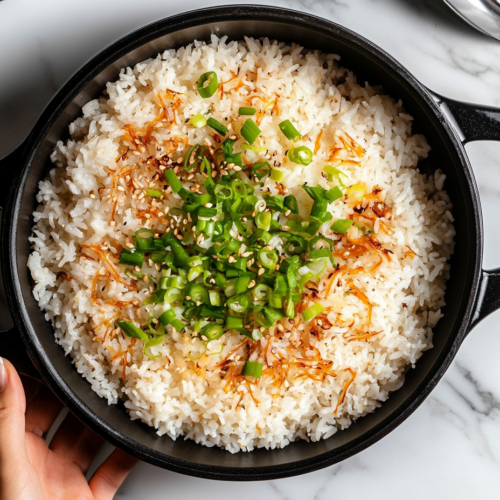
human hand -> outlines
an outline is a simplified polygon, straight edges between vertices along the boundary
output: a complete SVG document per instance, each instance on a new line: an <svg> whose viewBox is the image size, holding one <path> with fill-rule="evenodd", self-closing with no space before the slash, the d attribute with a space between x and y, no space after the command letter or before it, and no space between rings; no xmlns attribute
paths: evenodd
<svg viewBox="0 0 500 500"><path fill-rule="evenodd" d="M44 438L62 408L62 404L47 388L37 381L28 378L21 380L11 363L0 358L0 500L111 500L122 482L138 461L121 450L115 449L96 471L88 483L85 476L93 459L104 441L70 414L66 418L57 431L49 446Z"/></svg>

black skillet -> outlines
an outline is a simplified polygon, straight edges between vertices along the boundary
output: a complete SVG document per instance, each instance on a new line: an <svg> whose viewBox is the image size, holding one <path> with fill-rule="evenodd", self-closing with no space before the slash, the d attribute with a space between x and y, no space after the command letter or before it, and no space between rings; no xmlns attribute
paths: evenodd
<svg viewBox="0 0 500 500"><path fill-rule="evenodd" d="M90 427L113 444L143 460L174 471L206 478L237 481L274 479L310 472L346 459L373 444L399 425L421 404L444 374L469 331L484 317L500 307L500 270L482 271L483 230L479 196L464 144L476 140L500 140L500 110L453 101L434 94L417 81L406 69L374 44L341 26L320 18L285 9L261 6L225 6L189 12L156 22L123 38L99 54L74 75L52 100L23 144L9 156L0 161L3 182L0 188L0 202L3 212L1 259L7 296L15 327L0 336L0 352L26 372L31 371L27 354L45 382L71 411ZM444 316L434 330L434 348L424 354L414 369L408 371L405 384L373 413L359 420L348 429L318 443L296 442L281 450L261 450L233 455L218 448L207 448L188 441L159 437L152 428L129 418L122 405L109 405L95 394L54 341L53 331L32 295L32 282L26 265L30 247L28 240L33 222L32 214L37 204L35 198L38 184L50 167L49 155L58 139L67 137L68 124L78 116L83 105L100 94L106 82L116 79L120 69L137 63L169 48L177 48L196 40L208 40L212 33L240 40L243 36L266 37L302 44L307 48L340 54L342 64L355 72L360 80L383 86L385 92L402 100L407 111L415 117L414 132L424 133L432 147L432 152L423 169L441 168L447 176L445 187L451 197L456 230L456 248L451 263L451 276L447 286Z"/></svg>

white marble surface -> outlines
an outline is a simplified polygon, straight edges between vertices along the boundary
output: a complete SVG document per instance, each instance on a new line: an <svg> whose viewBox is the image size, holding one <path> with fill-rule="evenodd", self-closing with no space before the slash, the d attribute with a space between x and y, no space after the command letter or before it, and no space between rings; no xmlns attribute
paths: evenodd
<svg viewBox="0 0 500 500"><path fill-rule="evenodd" d="M446 375L429 398L405 423L376 445L337 466L296 478L248 484L213 482L191 478L140 463L118 492L117 498L151 500L174 498L217 500L236 497L240 500L317 500L366 496L375 500L400 498L402 491L406 500L423 498L498 499L500 495L500 352L499 312L489 317L472 332ZM201 0L141 0L137 2L118 0L63 1L57 0L5 0L0 2L0 157L4 156L22 140L51 96L77 68L102 48L128 32L154 20L179 12L220 3ZM425 84L437 92L458 99L500 106L500 43L476 32L457 18L438 0L277 0L272 3L316 14L343 24L375 42L406 66ZM498 213L500 206L500 145L484 142L467 146L480 188L484 212L486 240L485 267L500 265Z"/></svg>

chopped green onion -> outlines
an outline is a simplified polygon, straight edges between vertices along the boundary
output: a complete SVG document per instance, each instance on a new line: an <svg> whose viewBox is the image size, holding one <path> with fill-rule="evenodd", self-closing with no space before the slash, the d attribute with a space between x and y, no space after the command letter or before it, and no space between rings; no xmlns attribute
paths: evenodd
<svg viewBox="0 0 500 500"><path fill-rule="evenodd" d="M283 306L283 296L274 292L269 295L268 301L269 299L269 305L274 308L281 309Z"/></svg>
<svg viewBox="0 0 500 500"><path fill-rule="evenodd" d="M269 230L271 223L272 216L270 212L260 212L256 214L255 221L257 228L267 231Z"/></svg>
<svg viewBox="0 0 500 500"><path fill-rule="evenodd" d="M338 186L335 186L335 187L327 191L326 190L325 196L328 200L329 202L333 202L337 200L338 199L342 198L343 194L341 190Z"/></svg>
<svg viewBox="0 0 500 500"><path fill-rule="evenodd" d="M143 263L144 259L144 253L136 251L131 251L127 249L123 249L120 255L119 263L125 265L136 266L142 268Z"/></svg>
<svg viewBox="0 0 500 500"><path fill-rule="evenodd" d="M299 255L303 253L307 248L307 244L306 240L302 237L298 235L292 234L288 238L285 243L284 248L286 253L290 255Z"/></svg>
<svg viewBox="0 0 500 500"><path fill-rule="evenodd" d="M203 154L205 148L201 145L196 145L191 147L185 157L183 167L184 165L184 170L189 171L196 167L201 162L203 163L204 159Z"/></svg>
<svg viewBox="0 0 500 500"><path fill-rule="evenodd" d="M236 293L236 294L240 294L245 293L247 292L249 283L250 283L251 279L249 276L241 276L236 279L235 285Z"/></svg>
<svg viewBox="0 0 500 500"><path fill-rule="evenodd" d="M197 283L195 284L191 284L189 288L186 289L185 294L186 297L190 297L190 300L196 303L200 302L201 303L205 304L209 302L209 298L208 293L206 289L202 284Z"/></svg>
<svg viewBox="0 0 500 500"><path fill-rule="evenodd" d="M160 323L164 326L170 325L172 321L176 319L176 315L173 309L169 309L163 313L158 319Z"/></svg>
<svg viewBox="0 0 500 500"><path fill-rule="evenodd" d="M345 219L337 219L339 220L335 221L331 227L331 230L338 234L345 234L354 223L354 221L353 220Z"/></svg>
<svg viewBox="0 0 500 500"><path fill-rule="evenodd" d="M207 125L209 126L222 136L225 136L228 132L228 131L227 127L220 122L211 117L207 120Z"/></svg>
<svg viewBox="0 0 500 500"><path fill-rule="evenodd" d="M220 293L214 290L210 290L208 293L209 298L210 300L210 304L216 307L218 307L222 305L222 301L220 297Z"/></svg>
<svg viewBox="0 0 500 500"><path fill-rule="evenodd" d="M295 315L295 305L293 300L292 299L292 292L290 291L288 295L287 304L285 312L286 312L286 316L290 319L293 319Z"/></svg>
<svg viewBox="0 0 500 500"><path fill-rule="evenodd" d="M162 191L158 190L151 189L147 189L146 192L147 195L152 197L159 198L162 196Z"/></svg>
<svg viewBox="0 0 500 500"><path fill-rule="evenodd" d="M274 269L278 262L278 254L273 250L261 249L258 253L257 257L262 266L268 269Z"/></svg>
<svg viewBox="0 0 500 500"><path fill-rule="evenodd" d="M188 122L196 128L199 128L204 127L207 123L205 116L202 114L197 114L192 117Z"/></svg>
<svg viewBox="0 0 500 500"><path fill-rule="evenodd" d="M256 113L256 109L252 107L240 107L239 110L239 114L240 116L251 115L255 115Z"/></svg>
<svg viewBox="0 0 500 500"><path fill-rule="evenodd" d="M202 338L205 337L210 341L215 340L221 336L224 332L221 326L215 323L209 323L208 325L204 326L201 330L200 335Z"/></svg>
<svg viewBox="0 0 500 500"><path fill-rule="evenodd" d="M247 193L247 189L246 184L242 181L238 179L236 179L231 182L231 186L235 195L236 195L242 198L246 197Z"/></svg>
<svg viewBox="0 0 500 500"><path fill-rule="evenodd" d="M238 317L234 316L228 316L226 320L226 328L238 330L244 328L244 323L243 318Z"/></svg>
<svg viewBox="0 0 500 500"><path fill-rule="evenodd" d="M266 301L272 292L272 290L269 286L262 283L261 283L256 286L256 287L252 289L252 293L257 299Z"/></svg>
<svg viewBox="0 0 500 500"><path fill-rule="evenodd" d="M162 343L163 341L163 335L159 335L159 336L148 339L145 343L143 350L143 354L149 358L157 358L162 356L162 354L155 355L151 355L148 351L149 348L156 346Z"/></svg>
<svg viewBox="0 0 500 500"><path fill-rule="evenodd" d="M218 184L215 188L214 193L216 197L217 198L221 200L231 199L233 196L233 191L231 187L226 185L220 184Z"/></svg>
<svg viewBox="0 0 500 500"><path fill-rule="evenodd" d="M148 335L140 328L136 326L130 321L117 321L116 324L128 337L134 337L141 340L148 340Z"/></svg>
<svg viewBox="0 0 500 500"><path fill-rule="evenodd" d="M315 187L308 186L304 184L304 185L301 186L304 191L306 191L309 196L315 201L324 200L325 198L325 189L320 186L313 186Z"/></svg>
<svg viewBox="0 0 500 500"><path fill-rule="evenodd" d="M301 146L296 148L290 149L288 152L288 159L294 163L300 164L306 166L312 162L313 158L313 153L307 146Z"/></svg>
<svg viewBox="0 0 500 500"><path fill-rule="evenodd" d="M292 214L297 215L299 211L298 206L298 204L296 198L292 195L286 195L283 202L284 206L292 212Z"/></svg>
<svg viewBox="0 0 500 500"><path fill-rule="evenodd" d="M198 210L198 214L200 217L209 218L215 217L217 214L217 210L216 208L212 208L200 207Z"/></svg>
<svg viewBox="0 0 500 500"><path fill-rule="evenodd" d="M303 311L302 316L303 314L304 321L309 321L313 319L319 314L324 311L324 308L320 303L316 303Z"/></svg>
<svg viewBox="0 0 500 500"><path fill-rule="evenodd" d="M253 144L260 134L261 130L250 117L245 122L240 131L240 133L245 140L250 144Z"/></svg>
<svg viewBox="0 0 500 500"><path fill-rule="evenodd" d="M309 253L309 258L312 259L316 259L325 257L328 258L331 256L331 252L329 249L323 248L322 249L312 250Z"/></svg>
<svg viewBox="0 0 500 500"><path fill-rule="evenodd" d="M281 295L285 295L287 291L287 285L285 277L282 275L278 275L276 278L274 289L274 293Z"/></svg>
<svg viewBox="0 0 500 500"><path fill-rule="evenodd" d="M225 310L219 307L213 307L204 305L201 310L200 315L203 317L211 318L216 319L224 319L227 315Z"/></svg>
<svg viewBox="0 0 500 500"><path fill-rule="evenodd" d="M223 274L219 273L216 276L215 281L217 286L221 288L225 285L226 281L226 277Z"/></svg>
<svg viewBox="0 0 500 500"><path fill-rule="evenodd" d="M256 176L259 179L261 179L267 175L269 175L271 171L271 167L269 163L267 161L264 161L256 163L251 167L250 172L250 177Z"/></svg>
<svg viewBox="0 0 500 500"><path fill-rule="evenodd" d="M278 310L265 307L263 310L264 315L269 325L272 326L278 321L286 316L282 313L282 312Z"/></svg>
<svg viewBox="0 0 500 500"><path fill-rule="evenodd" d="M247 360L243 368L242 375L246 376L250 376L261 379L262 374L262 370L263 364L259 362Z"/></svg>
<svg viewBox="0 0 500 500"><path fill-rule="evenodd" d="M274 167L271 171L270 178L276 182L280 182L279 183L283 180L283 171L279 169L275 168Z"/></svg>
<svg viewBox="0 0 500 500"><path fill-rule="evenodd" d="M264 146L258 146L247 144L241 144L240 147L244 150L250 150L257 153L267 151L267 148Z"/></svg>
<svg viewBox="0 0 500 500"><path fill-rule="evenodd" d="M188 273L188 281L193 281L201 275L204 271L204 270L203 266L197 266L192 268L191 268Z"/></svg>
<svg viewBox="0 0 500 500"><path fill-rule="evenodd" d="M282 132L287 138L288 139L294 141L300 140L302 137L290 120L287 119L280 123L279 127Z"/></svg>
<svg viewBox="0 0 500 500"><path fill-rule="evenodd" d="M250 302L248 297L245 293L241 295L237 295L230 297L227 301L227 307L234 312L239 313L245 312L248 307Z"/></svg>
<svg viewBox="0 0 500 500"><path fill-rule="evenodd" d="M269 232L262 229L258 229L252 236L251 238L251 242L252 244L260 241L265 245L271 240L272 236Z"/></svg>
<svg viewBox="0 0 500 500"><path fill-rule="evenodd" d="M321 225L321 222L309 221L292 221L294 220L288 222L288 226L292 232L296 232L308 234L310 236L314 236L318 230Z"/></svg>
<svg viewBox="0 0 500 500"><path fill-rule="evenodd" d="M267 196L266 201L267 206L272 209L280 212L284 211L283 200L283 196L279 195L269 195L271 196Z"/></svg>
<svg viewBox="0 0 500 500"><path fill-rule="evenodd" d="M352 201L361 201L365 195L366 191L366 185L363 183L358 183L349 187L347 191L347 198Z"/></svg>
<svg viewBox="0 0 500 500"><path fill-rule="evenodd" d="M173 169L167 169L164 173L164 177L174 193L179 193L179 192L183 187L182 182L181 182L176 174Z"/></svg>
<svg viewBox="0 0 500 500"><path fill-rule="evenodd" d="M328 174L329 177L329 181L333 181L333 177L337 178L337 180L341 187L345 188L347 187L343 182L340 176L344 176L347 180L349 178L348 175L343 172L337 168L329 165L327 165L322 169Z"/></svg>
<svg viewBox="0 0 500 500"><path fill-rule="evenodd" d="M198 92L202 98L208 98L214 95L218 88L218 80L216 72L210 71L212 72L207 72L201 75L197 83Z"/></svg>

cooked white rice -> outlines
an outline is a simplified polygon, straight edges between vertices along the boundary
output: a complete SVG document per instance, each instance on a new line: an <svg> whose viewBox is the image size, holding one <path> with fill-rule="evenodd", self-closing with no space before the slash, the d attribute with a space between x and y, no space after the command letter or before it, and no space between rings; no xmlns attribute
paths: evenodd
<svg viewBox="0 0 500 500"><path fill-rule="evenodd" d="M196 42L178 50L168 50L154 58L122 70L118 81L107 84L107 95L84 105L82 116L70 124L70 140L58 143L51 158L56 166L40 184L29 265L35 284L33 294L54 327L56 339L95 392L112 404L123 398L132 419L139 419L175 440L180 435L207 446L219 446L233 452L261 447L278 449L297 439L317 441L347 427L356 419L374 410L404 383L405 368L416 363L423 351L432 347L432 329L440 318L454 234L450 200L443 188L445 177L439 169L428 178L415 168L430 149L423 135L411 135L412 119L396 101L368 85L359 85L352 73L338 65L339 56L306 51L300 46L247 38L242 43L212 36L211 43ZM202 346L188 334L170 333L151 353L163 355L152 360L143 355L141 341L131 347L129 338L117 333L112 339L103 321L121 312L117 307L92 301L93 278L108 269L101 261L84 258L81 245L110 245L105 252L112 262L118 245L125 246L135 231L149 223L135 217L136 209L147 208L146 198L134 199L115 190L111 194L118 197L114 222L111 226L113 198L109 196L112 178L128 167L138 167L131 176L148 175L146 163L139 164L140 151L117 164L116 160L124 149L125 124L138 130L147 126L160 112L159 93L169 107L166 89L186 94L175 114L177 124L153 129L160 146L177 137L180 143L174 157L182 156L185 145L213 141L208 127L197 129L184 123L193 115L206 112L210 105L214 118L234 117L233 130L241 125L237 111L251 94L259 94L263 100L253 102L260 109L277 99L276 108L268 107L260 125L265 146L284 167L283 183L298 199L302 215L307 216L312 202L300 186L305 183L332 187L320 174L339 136L346 133L366 150L359 164L342 164L350 183L365 182L368 194L377 185L393 217L375 224L376 239L393 252L374 273L357 274L350 279L373 305L371 324L366 328L367 308L357 296L345 293L346 275L337 280L322 304L331 309L327 317L334 326L317 338L310 336L310 356L317 352L331 362L335 375L318 382L310 378L294 378L293 369L279 388L264 377L252 389L256 404L245 386L226 392L224 380L209 370L246 338L231 332L209 344L209 351L195 362L187 357ZM317 135L323 130L320 149L307 168L284 160L289 143L279 131L278 123L289 117L304 136L302 143L314 150ZM224 86L224 94L202 100L196 89L197 78L206 71L216 71ZM111 279L99 296L108 300L143 301L149 291L131 292ZM142 321L169 306L125 307L128 317ZM301 338L304 325L280 338L272 337L277 354ZM335 218L347 218L354 208L338 201L328 207ZM357 373L335 415L334 411L352 373ZM168 206L181 206L179 196L171 194L165 199ZM357 333L380 332L362 340L348 341ZM363 264L363 258L349 260L351 268ZM270 365L276 359L269 349L266 360ZM266 185L276 194L275 183L268 180ZM257 155L247 154L249 161L256 161ZM328 272L319 288L325 289ZM126 363L124 381L122 377L123 359ZM145 266L153 276L157 271ZM390 234L380 229L383 223Z"/></svg>

